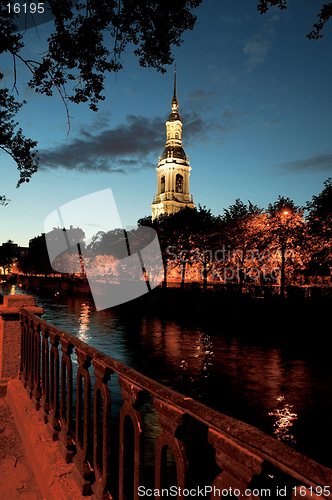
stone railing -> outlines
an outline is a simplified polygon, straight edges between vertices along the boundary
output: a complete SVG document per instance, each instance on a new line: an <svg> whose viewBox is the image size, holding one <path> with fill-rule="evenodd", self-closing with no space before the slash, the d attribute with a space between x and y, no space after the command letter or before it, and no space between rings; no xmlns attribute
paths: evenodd
<svg viewBox="0 0 332 500"><path fill-rule="evenodd" d="M150 379L88 345L77 338L50 325L26 309L21 310L22 335L21 352L21 379L38 411L43 411L45 421L51 429L54 440L58 440L66 461L74 463L81 486L82 494L123 499L137 498L149 488L179 488L178 498L182 498L180 488L185 495L191 489L207 493L206 497L221 498L224 489L224 496L233 497L244 495L248 498L278 497L283 488L289 498L331 498L332 471L310 460L251 426L221 414ZM116 404L118 386L121 391L121 405ZM116 385L109 383L112 378L116 378Z"/></svg>
<svg viewBox="0 0 332 500"><path fill-rule="evenodd" d="M35 315L43 312L25 297L26 308L20 308L21 333L21 349L11 353L12 363L21 363L5 373L7 380L19 369L22 384L12 379L11 399L26 399L30 406L20 413L19 427L24 427L24 420L30 420L30 436L48 428L56 449L47 448L48 452L38 458L40 442L47 441L45 437L37 437L34 456L45 478L51 475L50 467L60 469L44 486L45 498L77 498L82 495L100 498L136 499L144 495L157 497L165 487L163 496L219 498L308 498L312 499L331 498L332 471L307 458L251 426L217 412L148 378L81 341L77 338L50 325ZM18 323L20 299L9 298L0 309L0 351L13 339L14 326ZM70 475L74 480L78 493L61 493L62 482ZM46 461L56 453L60 454L57 464ZM54 490L53 479L57 475L60 489ZM33 422L33 415L38 415L39 429Z"/></svg>
<svg viewBox="0 0 332 500"><path fill-rule="evenodd" d="M189 194L178 193L176 193L176 192L172 191L172 192L163 193L155 195L153 199L153 203L159 203L163 201L179 201L187 203L192 203L193 201L193 196ZM176 199L177 195L177 194L181 197L181 201L180 199L178 200Z"/></svg>

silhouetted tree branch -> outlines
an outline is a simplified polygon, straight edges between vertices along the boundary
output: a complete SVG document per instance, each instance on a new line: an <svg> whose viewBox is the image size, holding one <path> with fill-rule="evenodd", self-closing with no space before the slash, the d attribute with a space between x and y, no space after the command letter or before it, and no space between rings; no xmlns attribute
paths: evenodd
<svg viewBox="0 0 332 500"><path fill-rule="evenodd" d="M120 0L87 0L78 2L73 0L48 0L53 18L53 28L47 40L47 49L38 61L24 56L25 32L17 31L18 17L9 12L6 1L0 4L0 54L11 54L13 61L13 92L18 92L18 62L22 63L32 75L29 85L35 92L50 96L57 92L66 107L68 129L70 125L68 102L78 103L87 102L92 110L97 111L99 101L104 100L104 85L107 74L116 72L122 69L121 57L128 46L132 46L141 66L154 68L162 72L166 71L165 67L173 62L172 47L182 44L182 33L193 28L196 20L192 10L200 4L201 0ZM31 176L39 167L35 149L37 142L25 138L21 129L17 129L18 124L12 119L23 104L16 101L8 88L2 87L0 97L0 148L16 162L20 175L17 186L24 182L28 182ZM0 204L5 200L1 196ZM0 80L4 79L1 73Z"/></svg>
<svg viewBox="0 0 332 500"><path fill-rule="evenodd" d="M307 38L312 39L318 39L323 37L322 33L325 26L332 16L332 2L330 2L322 5L317 15L318 20L315 24L314 22L312 31L307 34ZM277 7L283 10L287 8L288 4L288 0L258 0L258 9L261 14L264 14L268 11L270 7Z"/></svg>

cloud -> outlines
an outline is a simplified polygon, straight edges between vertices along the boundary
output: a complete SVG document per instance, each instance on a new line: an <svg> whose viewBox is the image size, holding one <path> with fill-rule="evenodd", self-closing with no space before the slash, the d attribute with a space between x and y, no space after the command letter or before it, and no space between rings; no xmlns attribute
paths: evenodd
<svg viewBox="0 0 332 500"><path fill-rule="evenodd" d="M245 65L248 70L251 70L255 68L259 65L265 62L272 44L272 41L275 34L275 28L276 24L279 20L279 16L277 14L273 14L266 18L265 22L261 25L260 29L257 33L253 34L245 44L243 50L243 52L246 57Z"/></svg>
<svg viewBox="0 0 332 500"><path fill-rule="evenodd" d="M239 14L235 16L228 16L223 14L220 19L222 23L233 27L236 26L247 23L251 21L251 16L248 14Z"/></svg>
<svg viewBox="0 0 332 500"><path fill-rule="evenodd" d="M248 41L245 45L243 51L246 56L247 56L246 65L248 69L252 69L260 64L264 63L266 59L271 43L270 41L264 38L261 34L257 34Z"/></svg>
<svg viewBox="0 0 332 500"><path fill-rule="evenodd" d="M281 163L274 166L280 170L285 173L300 172L304 172L313 171L311 172L320 171L332 171L332 153L327 154L317 155L307 159L298 160L291 162Z"/></svg>
<svg viewBox="0 0 332 500"><path fill-rule="evenodd" d="M94 172L125 173L154 167L158 157L162 150L165 140L165 119L158 117L150 118L134 115L129 115L124 123L112 129L99 130L93 129L93 133L88 129L84 128L80 130L79 137L74 138L71 142L59 145L50 149L39 151L40 163L40 168L44 170L61 168L74 171L87 172ZM205 120L195 112L183 115L185 134L185 144L193 140L204 140L212 129L216 129L216 125Z"/></svg>

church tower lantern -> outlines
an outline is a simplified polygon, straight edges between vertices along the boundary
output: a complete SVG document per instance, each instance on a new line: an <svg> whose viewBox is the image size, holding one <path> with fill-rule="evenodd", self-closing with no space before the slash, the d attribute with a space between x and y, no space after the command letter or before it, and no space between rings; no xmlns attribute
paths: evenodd
<svg viewBox="0 0 332 500"><path fill-rule="evenodd" d="M163 214L172 214L177 212L186 207L195 208L192 195L190 194L189 181L191 166L182 146L182 122L179 110L179 105L177 97L176 78L176 71L175 69L174 80L174 88L171 106L171 112L166 123L166 142L164 150L158 161L157 174L157 192L152 204L152 220Z"/></svg>

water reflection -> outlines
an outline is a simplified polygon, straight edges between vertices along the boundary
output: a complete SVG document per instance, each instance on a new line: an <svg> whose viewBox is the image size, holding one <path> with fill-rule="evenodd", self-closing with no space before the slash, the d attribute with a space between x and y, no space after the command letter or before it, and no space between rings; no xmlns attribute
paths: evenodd
<svg viewBox="0 0 332 500"><path fill-rule="evenodd" d="M269 412L269 416L274 417L274 422L273 426L275 435L278 440L285 441L296 444L296 440L293 434L290 432L295 422L298 418L298 414L293 411L292 412L294 405L285 402L285 396L281 395L276 398L278 402L277 407L271 412Z"/></svg>
<svg viewBox="0 0 332 500"><path fill-rule="evenodd" d="M210 335L204 332L199 332L199 336L195 343L196 345L196 352L195 356L200 362L200 371L205 378L209 377L210 372L209 370L212 365L213 367L213 356L214 356L212 339Z"/></svg>
<svg viewBox="0 0 332 500"><path fill-rule="evenodd" d="M80 312L78 320L78 327L76 328L74 333L76 334L79 339L85 342L88 342L91 337L91 335L89 332L90 317L91 311L91 307L90 303L86 302L82 302L81 305Z"/></svg>
<svg viewBox="0 0 332 500"><path fill-rule="evenodd" d="M37 304L45 308L44 319L62 329L74 333L82 340L156 380L204 403L224 413L253 425L283 441L290 443L300 451L323 463L331 465L332 434L330 430L332 373L329 350L312 340L306 348L304 338L295 343L291 336L283 345L267 328L266 339L256 339L249 332L241 335L235 330L229 332L221 325L199 327L189 321L165 319L117 312L112 309L96 312L87 299L53 297L37 297ZM255 318L245 318L246 322L254 324ZM7 285L7 293L11 293L11 288Z"/></svg>

